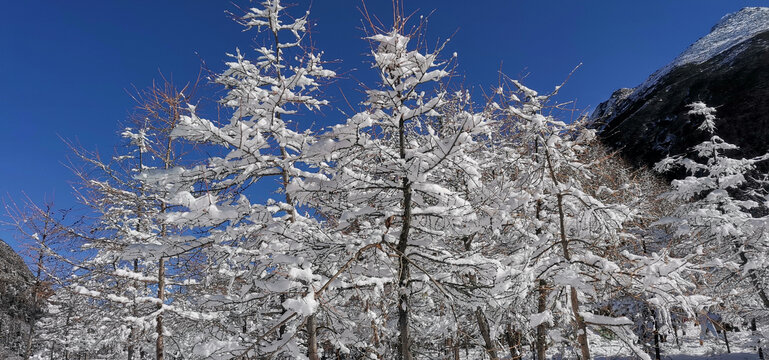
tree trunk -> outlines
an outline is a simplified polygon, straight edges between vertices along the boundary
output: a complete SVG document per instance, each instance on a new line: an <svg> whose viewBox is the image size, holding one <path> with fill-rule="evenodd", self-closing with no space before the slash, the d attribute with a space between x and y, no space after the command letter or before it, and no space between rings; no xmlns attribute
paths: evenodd
<svg viewBox="0 0 769 360"><path fill-rule="evenodd" d="M457 331L456 338L456 340L453 345L453 360L460 360L460 353L461 335L459 331Z"/></svg>
<svg viewBox="0 0 769 360"><path fill-rule="evenodd" d="M508 322L505 334L506 339L510 352L511 360L518 360L522 359L521 338L521 334L517 331L513 331L511 326Z"/></svg>
<svg viewBox="0 0 769 360"><path fill-rule="evenodd" d="M42 234L41 250L40 248L38 251L36 275L33 290L33 308L34 314L31 320L26 346L24 359L27 360L31 357L32 346L35 330L35 325L36 321L39 317L39 310L41 302L41 280L45 257L42 250L42 246L46 246L46 239L48 234ZM47 219L44 228L48 228L48 221Z"/></svg>
<svg viewBox="0 0 769 360"><path fill-rule="evenodd" d="M397 246L399 258L399 267L398 272L399 276L398 289L399 296L398 305L398 319L399 337L398 341L399 355L400 360L412 360L410 348L409 319L409 285L410 275L408 259L406 260L411 220L412 192L410 180L404 175L402 182L402 189L403 199L402 208L403 212L402 227ZM399 155L402 160L406 161L406 134L405 121L402 114L399 118ZM402 94L398 93L398 98L402 100Z"/></svg>
<svg viewBox="0 0 769 360"><path fill-rule="evenodd" d="M490 331L487 319L484 313L480 307L476 308L475 315L485 346L485 349L491 360L498 360L496 352L494 343L490 335Z"/></svg>
<svg viewBox="0 0 769 360"><path fill-rule="evenodd" d="M764 353L763 355L762 345L759 339L759 342L757 346L758 350L758 355L760 360L764 360ZM751 329L754 334L757 330L756 321L754 317L751 322Z"/></svg>
<svg viewBox="0 0 769 360"><path fill-rule="evenodd" d="M306 321L306 326L308 333L307 348L308 346L308 356L309 360L319 360L317 344L316 331L316 322L315 315L309 315Z"/></svg>
<svg viewBox="0 0 769 360"><path fill-rule="evenodd" d="M547 340L547 333L546 335L547 328L545 323L542 323L537 326L536 333L536 360L546 360ZM544 313L547 309L547 299L548 293L546 280L542 279L539 279L538 284L538 307L537 309L538 313ZM536 219L540 221L540 214L542 205L542 201L538 200L536 204ZM540 235L542 232L541 226L536 229L536 234Z"/></svg>
<svg viewBox="0 0 769 360"><path fill-rule="evenodd" d="M653 311L652 314L654 322L654 332L653 330L655 349L655 359L657 360L661 360L660 345L660 339L658 322L656 314L656 311Z"/></svg>
<svg viewBox="0 0 769 360"><path fill-rule="evenodd" d="M456 348L453 337L449 336L450 337L447 337L445 341L446 354L446 359L449 360L456 358L457 354Z"/></svg>
<svg viewBox="0 0 769 360"><path fill-rule="evenodd" d="M572 310L574 313L575 321L578 333L577 337L581 352L582 359L587 360L591 359L590 354L589 348L589 344L587 338L586 325L583 318L579 313L579 303L577 291L574 287L570 287L570 297Z"/></svg>
<svg viewBox="0 0 769 360"><path fill-rule="evenodd" d="M29 331L25 348L25 354L24 359L27 360L31 357L32 345L34 334L34 324L31 324L30 327Z"/></svg>
<svg viewBox="0 0 769 360"><path fill-rule="evenodd" d="M165 269L164 258L161 256L158 266L158 297L159 301L158 308L159 312L157 317L156 328L157 335L156 344L156 360L164 360L164 346L163 323L163 305L165 298L165 294L164 290L165 284Z"/></svg>
<svg viewBox="0 0 769 360"><path fill-rule="evenodd" d="M134 360L135 355L135 345L137 337L138 337L137 330L134 325L130 325L130 339L127 350L127 360ZM137 318L138 315L138 310L136 304L136 292L134 292L134 303L132 306L132 315ZM134 260L133 267L133 272L138 272L138 260ZM138 290L138 285L135 281L133 287Z"/></svg>
<svg viewBox="0 0 769 360"><path fill-rule="evenodd" d="M581 352L582 360L589 360L590 358L589 344L587 338L586 325L582 316L580 315L579 310L580 305L576 288L570 285L570 300L572 311L574 315L575 324L577 329L577 337ZM557 196L557 200L560 226L560 231L561 243L564 257L567 261L571 260L568 244L568 240L566 236L565 223L565 216L563 208L563 194L559 193Z"/></svg>
<svg viewBox="0 0 769 360"><path fill-rule="evenodd" d="M131 336L130 334L131 341L128 345L127 350L127 359L130 360L134 360L134 345L133 343L134 335L135 330L131 326Z"/></svg>
<svg viewBox="0 0 769 360"><path fill-rule="evenodd" d="M411 360L412 356L410 351L409 316L409 307L408 303L409 297L409 272L408 260L405 258L408 244L408 235L410 212L410 206L404 209L404 222L403 227L397 248L399 255L399 267L398 272L399 276L398 289L398 322L399 336L398 340L399 356L400 360ZM410 203L410 185L407 184L404 188L404 197L409 199L406 201Z"/></svg>
<svg viewBox="0 0 769 360"><path fill-rule="evenodd" d="M678 328L675 322L673 322L673 329L677 346L680 351L681 347L678 332Z"/></svg>
<svg viewBox="0 0 769 360"><path fill-rule="evenodd" d="M546 360L547 340L547 335L546 333L547 329L545 323L543 323L537 326L536 342L536 346L537 360ZM546 305L547 295L547 285L545 280L540 279L538 289L538 312L541 313L547 311Z"/></svg>

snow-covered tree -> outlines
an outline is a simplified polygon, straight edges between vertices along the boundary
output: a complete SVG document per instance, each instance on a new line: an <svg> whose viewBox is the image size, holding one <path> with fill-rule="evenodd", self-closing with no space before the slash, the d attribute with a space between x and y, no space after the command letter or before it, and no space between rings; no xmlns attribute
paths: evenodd
<svg viewBox="0 0 769 360"><path fill-rule="evenodd" d="M663 198L680 203L668 217L661 219L659 224L671 226L677 239L676 248L681 253L696 254L696 262L711 275L701 280L706 288L703 292L735 311L724 310L739 316L754 316L749 309L759 306L766 311L769 307L765 277L760 276L767 270L765 258L766 240L764 219L755 219L750 212L761 204L756 201L741 195L748 180L748 175L758 163L767 159L767 155L747 159L730 157L739 147L725 141L716 134L716 109L701 102L689 104L689 115L696 119L703 119L697 130L707 133L709 138L691 149L691 154L683 154L665 158L654 167L661 173L679 167L686 171L687 177L670 182L672 189L663 195Z"/></svg>
<svg viewBox="0 0 769 360"><path fill-rule="evenodd" d="M142 173L157 168L171 168L177 159L178 147L170 136L170 131L180 119L180 105L185 98L185 94L166 81L162 88L155 86L138 94L139 108L136 121L120 135L127 141L126 150L106 160L94 153L72 147L74 152L83 165L76 173L82 179L77 190L83 204L92 212L75 226L66 227L67 235L80 244L81 255L68 259L73 273L59 284L51 308L54 316L46 322L52 327L73 325L64 335L55 332L50 338L66 339L79 327L81 334L99 334L78 346L78 352L107 354L134 359L154 351L156 359L181 351L177 342L167 347L164 341L167 335L180 335L188 325L184 321L203 316L190 310L189 288L196 283L189 271L195 260L195 241L181 236L163 222L163 217L167 207L162 200L166 190L154 186L141 177ZM81 321L83 307L90 308L97 321ZM171 321L172 326L164 326L163 319Z"/></svg>
<svg viewBox="0 0 769 360"><path fill-rule="evenodd" d="M27 245L25 252L31 262L32 279L25 279L26 272L12 269L0 279L0 285L3 296L2 302L9 314L15 314L15 318L0 318L4 325L1 329L13 324L27 324L28 328L4 334L4 345L8 346L10 341L19 336L23 336L20 342L21 348L17 353L26 359L53 344L40 339L49 331L39 322L48 316L47 310L55 288L67 272L69 266L59 258L59 252L66 251L70 244L67 240L68 231L63 221L69 221L68 210L57 211L52 201L41 206L27 199L27 203L22 207L11 201L5 203L6 214L11 221L6 224L15 227L21 243Z"/></svg>
<svg viewBox="0 0 769 360"><path fill-rule="evenodd" d="M197 243L205 245L206 267L203 282L215 290L202 295L201 307L226 311L227 316L220 317L215 328L196 337L195 356L224 357L243 355L285 353L295 357L319 358L315 320L318 304L314 297L323 276L316 274L322 266L317 259L322 256L322 233L315 218L302 213L287 188L292 179L303 176L303 149L314 140L309 132L296 130L300 126L294 117L302 110L314 110L328 103L313 96L321 80L335 76L334 72L323 68L320 56L304 49L308 13L292 20L279 0L266 0L257 8L250 8L238 21L248 29L254 28L264 35L265 45L255 49L257 57L252 61L238 50L216 82L227 87L227 93L220 103L233 111L229 120L219 124L198 115L195 106L190 106L190 111L174 129L172 136L211 146L212 152L223 155L209 157L199 166L149 173L146 178L172 189L166 201L175 208L165 219L167 223L197 234ZM276 192L283 197L278 200L257 201L251 187L256 183L264 184L276 180L278 184ZM305 338L297 331L304 327Z"/></svg>
<svg viewBox="0 0 769 360"><path fill-rule="evenodd" d="M426 47L421 25L410 31L398 2L393 27L382 29L370 23L371 64L378 81L365 86L365 97L357 113L321 131L310 131L310 115L330 104L319 95L322 82L336 76L307 45L308 12L297 17L279 0L265 0L236 19L243 26L258 33L254 57L237 49L213 82L225 89L218 118L170 84L139 94L141 116L121 133L127 149L106 161L94 153L75 150L85 165L78 191L93 216L64 231L82 244L80 256L68 258L49 252L72 265L67 278L59 277L39 323L37 357L95 356L133 360L144 357L206 359L294 358L316 360L323 358L461 358L523 358L523 344L529 342L538 360L555 355L591 359L590 339L612 331L637 357L648 358L636 335L650 322L656 333L671 325L670 312L679 309L692 316L700 308L721 302L742 305L736 315L760 317L769 311L767 295L769 220L750 215L761 199L737 194L761 158L730 159L734 147L715 135L715 109L692 103L690 115L705 118L700 128L711 138L693 148L694 158L671 157L657 165L661 172L680 165L690 176L673 182L664 205L655 200L660 187L648 173L635 171L599 144L582 120L562 121L549 103L558 90L544 96L512 79L483 105L476 105L469 90L455 90L449 86L454 57L442 55L447 43ZM671 215L657 220L670 207Z"/></svg>
<svg viewBox="0 0 769 360"><path fill-rule="evenodd" d="M479 234L476 211L469 198L482 184L480 164L476 155L480 153L491 130L487 116L461 104L467 100L467 92L449 96L440 81L449 75L446 60L440 60L441 46L428 53L413 49L414 35L404 32L405 20L397 17L393 28L368 37L372 44L373 66L379 77L379 83L367 89L366 110L329 129L310 150L316 159L321 174L295 182L302 202L318 208L327 221L328 231L346 240L348 257L358 261L340 277L344 281L333 287L346 299L342 304L348 314L354 314L356 308L365 310L364 316L351 318L356 327L359 352L377 357L411 359L418 355L429 357L441 356L447 348L435 339L457 342L458 318L475 313L482 301L475 297L488 278L495 279L500 262L486 256L493 249L474 244L472 238Z"/></svg>
<svg viewBox="0 0 769 360"><path fill-rule="evenodd" d="M507 146L516 158L509 166L515 169L517 186L523 194L518 197L524 201L511 225L517 229L520 250L528 259L521 270L531 278L529 294L538 306L529 319L529 326L537 328L538 357L546 357L544 339L545 334L555 343L574 344L582 358L589 358L588 329L610 328L637 356L646 357L642 350L636 346L629 319L600 311L600 307L622 292L636 294L657 286L666 301L686 299L684 292L691 284L683 279L688 267L680 266L661 274L653 274L666 261L676 261L663 254L649 257L638 248L634 249L628 245L641 239L631 230L639 216L639 202L643 201L643 194L622 169L627 167L617 161L613 169L606 169L608 156L595 156L599 147L592 130L586 129L581 121L567 123L545 113L547 103L554 94L542 95L516 81L511 81L517 91L504 96L504 105L500 105L510 136Z"/></svg>

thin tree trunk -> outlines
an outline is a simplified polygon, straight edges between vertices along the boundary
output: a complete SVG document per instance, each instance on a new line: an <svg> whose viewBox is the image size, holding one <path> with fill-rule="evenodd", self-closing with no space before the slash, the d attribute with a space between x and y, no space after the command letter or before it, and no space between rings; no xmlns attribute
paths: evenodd
<svg viewBox="0 0 769 360"><path fill-rule="evenodd" d="M679 350L681 349L679 337L678 332L678 328L674 321L673 325L673 329L676 341L676 344Z"/></svg>
<svg viewBox="0 0 769 360"><path fill-rule="evenodd" d="M316 320L314 315L309 315L306 321L306 326L308 333L307 348L308 346L308 356L309 360L319 360L317 344L316 331Z"/></svg>
<svg viewBox="0 0 769 360"><path fill-rule="evenodd" d="M485 349L491 360L498 360L496 352L494 343L490 335L490 331L487 319L484 313L480 307L476 308L475 315L485 346Z"/></svg>
<svg viewBox="0 0 769 360"><path fill-rule="evenodd" d="M654 332L653 330L655 349L655 359L657 360L661 360L660 345L660 339L658 322L656 314L656 311L652 311L652 315L654 318Z"/></svg>
<svg viewBox="0 0 769 360"><path fill-rule="evenodd" d="M164 290L165 286L165 267L164 258L161 256L158 266L158 300L159 298L158 311L159 311L156 322L156 330L157 334L156 345L156 360L164 360L164 346L163 323L163 304L165 300L165 294Z"/></svg>
<svg viewBox="0 0 769 360"><path fill-rule="evenodd" d="M575 324L577 329L577 339L580 347L582 358L584 360L589 360L590 358L589 344L587 338L586 325L583 318L579 312L580 305L576 288L570 285L570 300L572 311L574 315ZM563 208L563 194L559 193L557 196L557 200L560 226L560 231L561 243L564 257L567 261L571 260L565 228L565 216Z"/></svg>
<svg viewBox="0 0 769 360"><path fill-rule="evenodd" d="M398 342L399 354L401 360L411 360L409 325L409 285L410 271L408 261L405 257L408 245L408 236L410 225L411 211L410 207L411 199L411 189L407 179L404 179L404 185L403 189L404 197L404 212L402 229L397 247L399 254L399 267L398 272L399 276L398 287L398 320L399 338Z"/></svg>
<svg viewBox="0 0 769 360"><path fill-rule="evenodd" d="M508 346L510 350L511 360L518 360L522 359L521 339L521 335L519 331L513 331L511 326L508 322L505 334L506 340L508 342Z"/></svg>
<svg viewBox="0 0 769 360"><path fill-rule="evenodd" d="M583 318L579 312L580 305L577 291L574 287L570 286L570 301L575 323L577 330L577 337L583 360L590 360L589 344L587 338L586 326ZM565 215L563 207L563 193L559 192L557 195L557 202L559 218L560 238L564 258L570 262L571 259L568 239L566 235L565 222ZM549 151L545 150L545 156L548 168L551 178L556 185L560 185L557 178L551 161L551 157Z"/></svg>
<svg viewBox="0 0 769 360"><path fill-rule="evenodd" d="M25 354L24 359L27 360L31 357L32 346L32 342L34 335L34 324L30 324L30 327L25 348Z"/></svg>
<svg viewBox="0 0 769 360"><path fill-rule="evenodd" d="M764 360L764 356L762 348L762 345L759 339L759 343L757 345L758 355L760 360ZM751 321L751 329L754 334L757 330L756 321L754 317Z"/></svg>
<svg viewBox="0 0 769 360"><path fill-rule="evenodd" d="M580 346L581 354L583 360L587 360L591 359L590 354L589 348L589 344L587 338L586 325L583 318L579 313L579 306L580 306L576 289L574 287L570 287L570 298L572 310L574 313L575 321L578 333L577 339Z"/></svg>
<svg viewBox="0 0 769 360"><path fill-rule="evenodd" d="M453 360L460 360L460 352L461 336L459 331L457 331L455 344L454 342L453 347Z"/></svg>
<svg viewBox="0 0 769 360"><path fill-rule="evenodd" d="M158 298L159 302L158 307L159 312L156 321L156 330L157 334L156 345L156 360L164 360L164 350L163 307L165 300L165 258L161 255L158 264ZM164 164L164 169L169 169L172 165L172 143L173 139L170 135L166 141L165 152L163 160ZM175 99L169 103L172 113L171 115L172 121L170 128L175 127L180 118L178 104ZM160 235L164 239L167 235L167 228L165 224L161 224ZM167 209L167 205L161 202L160 209L160 213L165 213Z"/></svg>
<svg viewBox="0 0 769 360"><path fill-rule="evenodd" d="M135 330L132 325L130 332L130 341L127 348L127 359L129 360L133 360L134 358L134 344L133 344L135 337Z"/></svg>
<svg viewBox="0 0 769 360"><path fill-rule="evenodd" d="M65 330L64 337L63 337L65 341L64 350L64 356L65 360L69 360L69 356L68 343L66 340L69 336L69 331L71 322L71 318L72 314L70 309L67 313L67 317L65 321Z"/></svg>
<svg viewBox="0 0 769 360"><path fill-rule="evenodd" d="M308 316L306 323L306 329L308 333L307 342L307 355L310 360L319 360L317 338L317 329L316 318L314 314ZM288 187L291 180L289 173L284 164L281 170L281 174L283 189L285 196L286 203L291 206L291 213L289 214L289 222L293 224L296 220L295 210L293 200L288 191ZM281 157L284 162L288 162L289 158L288 152L285 146L280 146ZM281 327L281 337L285 330L285 327ZM280 112L275 116L280 120ZM312 291L312 287L308 284L309 291Z"/></svg>
<svg viewBox="0 0 769 360"><path fill-rule="evenodd" d="M41 299L41 279L44 262L44 254L41 247L38 252L36 275L33 291L33 307L34 315L31 320L30 325L26 346L24 359L27 360L31 357L32 346L35 330L35 324L38 317L38 308L40 307ZM42 234L42 246L45 246L47 234ZM43 228L48 229L48 219Z"/></svg>
<svg viewBox="0 0 769 360"><path fill-rule="evenodd" d="M411 184L407 176L402 178L403 210L402 227L397 246L399 258L399 267L398 272L399 276L398 287L399 300L398 301L398 321L399 337L398 341L399 355L400 360L412 360L412 355L410 349L409 318L409 285L410 273L408 261L405 257L407 256L407 252L411 220L412 195ZM399 155L401 159L405 161L406 157L406 134L405 121L402 114L399 118ZM402 94L398 93L398 99L402 99ZM396 85L400 82L396 80Z"/></svg>
<svg viewBox="0 0 769 360"><path fill-rule="evenodd" d="M127 350L127 360L134 360L135 355L135 345L137 337L137 330L134 325L130 325L130 339ZM136 295L134 292L134 303L132 306L132 314L135 318L138 315L135 296ZM133 272L138 272L138 260L134 260L133 267ZM138 284L134 283L134 288L138 290Z"/></svg>
<svg viewBox="0 0 769 360"><path fill-rule="evenodd" d="M547 328L544 322L537 326L536 337L536 355L537 360L546 360L547 340L547 336L546 334ZM547 284L544 279L540 279L538 283L538 313L544 313L547 309L547 297L548 295ZM542 201L538 199L536 206L536 216L537 220L540 220L540 214L542 205ZM542 233L541 227L537 227L536 234L539 235Z"/></svg>
<svg viewBox="0 0 769 360"><path fill-rule="evenodd" d="M547 340L547 335L546 333L547 329L544 322L537 326L536 343L536 348L537 360L546 360ZM538 286L538 312L541 313L546 311L547 289L547 285L544 279L540 279Z"/></svg>

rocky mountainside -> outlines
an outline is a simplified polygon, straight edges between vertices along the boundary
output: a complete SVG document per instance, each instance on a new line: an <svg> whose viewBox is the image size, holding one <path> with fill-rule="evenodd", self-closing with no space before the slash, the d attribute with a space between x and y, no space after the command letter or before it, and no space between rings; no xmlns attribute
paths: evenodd
<svg viewBox="0 0 769 360"><path fill-rule="evenodd" d="M34 283L34 276L22 259L8 244L0 239L0 358L10 359L12 354L19 354L23 353L25 337L28 331L30 321L34 318L35 310L32 295Z"/></svg>
<svg viewBox="0 0 769 360"><path fill-rule="evenodd" d="M769 151L769 8L750 7L725 16L713 28L710 33L697 41L668 65L651 75L647 81L635 88L616 90L607 101L599 105L591 116L592 124L606 143L621 150L632 161L640 165L652 165L667 155L684 153L690 147L704 140L705 135L700 133L687 114L687 104L700 101L717 108L717 132L725 141L741 146L742 156L754 156Z"/></svg>

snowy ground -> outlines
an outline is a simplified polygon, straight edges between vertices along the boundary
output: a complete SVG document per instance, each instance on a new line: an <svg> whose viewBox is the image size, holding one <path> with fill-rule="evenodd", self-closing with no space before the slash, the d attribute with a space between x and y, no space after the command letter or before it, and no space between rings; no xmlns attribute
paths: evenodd
<svg viewBox="0 0 769 360"><path fill-rule="evenodd" d="M661 349L662 359L679 360L702 359L725 360L748 360L759 359L754 347L749 346L749 341L750 332L727 332L731 353L727 353L727 349L723 339L716 341L712 336L705 339L703 345L699 345L699 327L688 321L685 331L686 335L682 335L679 328L679 336L680 348L676 344L674 335L668 335L667 342L661 343ZM630 358L630 351L619 341L611 341L594 334L590 337L591 347L597 359L625 359Z"/></svg>

